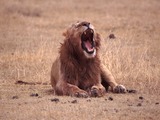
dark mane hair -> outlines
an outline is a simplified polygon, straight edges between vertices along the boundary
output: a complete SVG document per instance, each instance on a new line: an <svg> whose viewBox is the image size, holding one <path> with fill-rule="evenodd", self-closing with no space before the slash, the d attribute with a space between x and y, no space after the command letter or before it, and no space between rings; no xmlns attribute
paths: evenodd
<svg viewBox="0 0 160 120"><path fill-rule="evenodd" d="M61 70L64 74L64 78L68 78L67 79L66 81L69 83L79 85L77 86L83 89L87 89L94 85L96 83L99 76L98 77L100 70L100 60L98 54L93 58L89 59L84 56L83 52L77 49L76 46L74 46L70 40L71 39L66 39L62 45L61 43L60 52ZM95 37L96 41L96 46L97 54L100 46L100 37L98 33ZM91 82L88 83L88 78ZM95 79L96 77L97 79Z"/></svg>

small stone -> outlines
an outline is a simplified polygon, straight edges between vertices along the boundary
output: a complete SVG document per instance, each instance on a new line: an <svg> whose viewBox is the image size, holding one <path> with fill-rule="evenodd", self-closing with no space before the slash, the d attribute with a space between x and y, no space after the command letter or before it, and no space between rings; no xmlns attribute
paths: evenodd
<svg viewBox="0 0 160 120"><path fill-rule="evenodd" d="M39 96L38 93L33 93L29 96L34 97L38 97Z"/></svg>
<svg viewBox="0 0 160 120"><path fill-rule="evenodd" d="M111 97L109 97L108 100L113 101L113 98Z"/></svg>
<svg viewBox="0 0 160 120"><path fill-rule="evenodd" d="M134 90L130 89L132 90L127 90L128 93L136 93L138 91Z"/></svg>
<svg viewBox="0 0 160 120"><path fill-rule="evenodd" d="M78 101L77 100L73 100L73 101L70 102L72 103L77 103Z"/></svg>
<svg viewBox="0 0 160 120"><path fill-rule="evenodd" d="M137 106L142 106L142 104L140 103L138 103Z"/></svg>
<svg viewBox="0 0 160 120"><path fill-rule="evenodd" d="M158 102L154 103L157 105L160 103Z"/></svg>
<svg viewBox="0 0 160 120"><path fill-rule="evenodd" d="M55 103L59 102L59 99L58 98L55 98L51 99L51 102L57 102Z"/></svg>
<svg viewBox="0 0 160 120"><path fill-rule="evenodd" d="M111 39L115 39L116 38L114 34L110 34L109 37Z"/></svg>
<svg viewBox="0 0 160 120"><path fill-rule="evenodd" d="M139 99L143 100L144 99L141 95L139 98Z"/></svg>
<svg viewBox="0 0 160 120"><path fill-rule="evenodd" d="M20 97L16 96L13 96L12 99L18 99Z"/></svg>

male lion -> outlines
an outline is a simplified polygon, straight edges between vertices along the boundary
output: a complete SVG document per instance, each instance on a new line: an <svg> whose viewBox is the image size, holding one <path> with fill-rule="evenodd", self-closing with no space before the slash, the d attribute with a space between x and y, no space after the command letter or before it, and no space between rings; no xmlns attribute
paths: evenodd
<svg viewBox="0 0 160 120"><path fill-rule="evenodd" d="M65 39L63 44L61 44L60 51L60 55L55 61L52 66L51 75L51 84L54 90L55 94L60 95L67 95L81 97L85 97L92 96L96 97L103 96L108 88L110 86L113 92L118 93L122 93L126 92L126 88L122 85L118 85L115 81L115 80L111 73L102 65L101 64L98 54L100 46L100 43L101 39L99 34L95 32L95 31L94 27L88 22L84 21L82 22L78 22L74 24L70 27L67 30L63 35L65 36Z"/></svg>

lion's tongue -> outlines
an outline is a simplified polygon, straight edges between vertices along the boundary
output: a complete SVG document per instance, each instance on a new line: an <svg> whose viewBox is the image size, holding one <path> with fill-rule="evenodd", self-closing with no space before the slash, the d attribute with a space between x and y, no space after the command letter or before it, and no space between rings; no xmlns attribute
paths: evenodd
<svg viewBox="0 0 160 120"><path fill-rule="evenodd" d="M86 41L85 44L86 47L89 52L93 51L94 48L93 48L91 43L88 41Z"/></svg>

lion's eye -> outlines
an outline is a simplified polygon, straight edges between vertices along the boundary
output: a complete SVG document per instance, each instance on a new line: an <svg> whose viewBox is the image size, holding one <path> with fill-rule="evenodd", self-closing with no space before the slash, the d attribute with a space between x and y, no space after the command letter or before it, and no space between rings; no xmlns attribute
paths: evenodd
<svg viewBox="0 0 160 120"><path fill-rule="evenodd" d="M83 26L89 27L90 23L83 23Z"/></svg>
<svg viewBox="0 0 160 120"><path fill-rule="evenodd" d="M83 26L87 26L86 22L85 24L84 22Z"/></svg>

